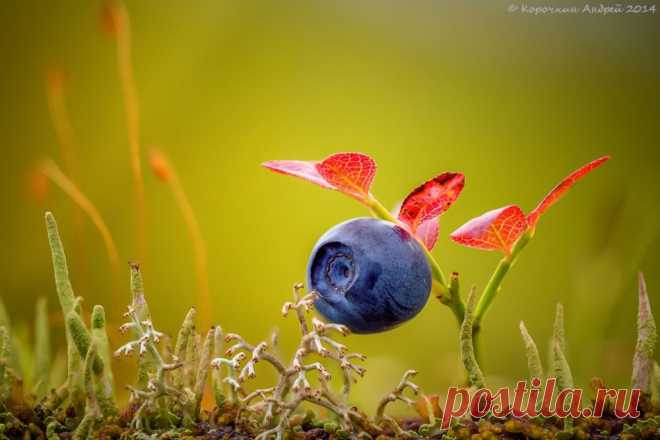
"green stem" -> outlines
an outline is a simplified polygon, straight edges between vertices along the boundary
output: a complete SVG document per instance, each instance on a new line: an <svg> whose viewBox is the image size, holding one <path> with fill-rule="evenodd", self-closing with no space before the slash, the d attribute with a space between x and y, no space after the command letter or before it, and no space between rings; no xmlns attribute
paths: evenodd
<svg viewBox="0 0 660 440"><path fill-rule="evenodd" d="M444 304L450 307L458 322L459 326L462 324L465 310L465 306L459 295L457 282L454 289L449 285L443 271L434 257L424 244L420 242L420 244L425 253L431 269L433 281L433 290L440 301ZM373 216L396 224L400 223L376 198L370 196L365 202Z"/></svg>
<svg viewBox="0 0 660 440"><path fill-rule="evenodd" d="M365 201L365 203L375 217L388 221L395 223L398 223L398 221L377 199L371 196Z"/></svg>
<svg viewBox="0 0 660 440"><path fill-rule="evenodd" d="M483 292L475 311L475 323L478 327L485 312L490 306L495 297L499 291L503 280L510 268L512 263L511 256L504 256L499 262L495 270L491 276Z"/></svg>
<svg viewBox="0 0 660 440"><path fill-rule="evenodd" d="M459 326L460 327L463 323L465 316L465 306L464 302L460 299L460 290L458 272L453 272L450 277L449 292L448 298L452 302L449 305L453 310ZM438 297L442 301L442 297Z"/></svg>
<svg viewBox="0 0 660 440"><path fill-rule="evenodd" d="M514 265L519 254L529 242L533 236L533 231L528 231L517 241L510 253L503 257L496 268L483 291L475 310L474 322L475 328L475 333L479 330L480 324L488 309L500 290L503 281L510 268Z"/></svg>

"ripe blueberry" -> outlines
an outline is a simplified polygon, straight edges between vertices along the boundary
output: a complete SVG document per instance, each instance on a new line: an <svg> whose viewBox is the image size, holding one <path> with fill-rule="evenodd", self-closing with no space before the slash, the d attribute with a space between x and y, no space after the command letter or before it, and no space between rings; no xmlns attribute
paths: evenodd
<svg viewBox="0 0 660 440"><path fill-rule="evenodd" d="M392 223L372 218L356 218L335 226L324 234L316 244L310 257L307 270L308 287L321 295L314 303L318 311L329 321L345 325L356 333L373 333L388 330L412 318L419 313L426 303L431 289L431 272L424 252L417 240L403 228Z"/></svg>

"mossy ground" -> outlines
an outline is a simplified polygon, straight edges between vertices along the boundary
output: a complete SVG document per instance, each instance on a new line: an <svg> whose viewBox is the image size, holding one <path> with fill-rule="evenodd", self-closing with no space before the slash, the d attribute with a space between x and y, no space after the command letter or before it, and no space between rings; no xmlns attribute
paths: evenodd
<svg viewBox="0 0 660 440"><path fill-rule="evenodd" d="M660 439L660 406L644 398L640 404L641 416L637 419L630 418L618 419L609 411L599 418L577 418L572 429L564 430L564 422L557 418L540 418L459 420L447 431L437 431L425 438L451 440L526 439L604 439ZM160 429L157 425L137 431L130 426L136 408L131 404L118 416L100 420L95 436L100 440L121 439L146 439L150 438L167 439L251 439L260 434L259 429L248 422L236 424L237 408L228 403L223 408L202 412L198 421L178 428ZM73 433L81 418L72 407L61 408L52 413L39 404L33 406L27 401L9 402L0 415L0 439L43 439L50 440L75 438ZM340 430L334 421L320 418L312 410L291 418L287 438L302 440L323 439L348 439L350 435ZM425 422L415 419L399 420L401 427L410 438L423 437L419 432ZM391 431L386 430L372 437L376 439L402 438Z"/></svg>

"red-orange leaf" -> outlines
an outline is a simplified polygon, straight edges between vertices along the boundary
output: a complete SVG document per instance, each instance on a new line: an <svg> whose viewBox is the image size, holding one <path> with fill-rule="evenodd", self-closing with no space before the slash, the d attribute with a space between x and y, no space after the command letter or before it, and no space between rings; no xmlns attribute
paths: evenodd
<svg viewBox="0 0 660 440"><path fill-rule="evenodd" d="M318 172L328 183L332 185L338 190L361 200L366 199L369 194L370 188L376 173L376 162L368 156L360 153L339 153L330 156L316 165Z"/></svg>
<svg viewBox="0 0 660 440"><path fill-rule="evenodd" d="M549 192L539 204L528 216L527 221L531 229L535 227L541 215L570 189L579 179L608 160L610 156L603 156L589 163L570 174Z"/></svg>
<svg viewBox="0 0 660 440"><path fill-rule="evenodd" d="M506 253L510 252L512 246L527 229L528 225L525 215L519 207L515 205L511 205L490 211L469 221L452 233L451 238L458 243L470 247L488 250L501 250Z"/></svg>
<svg viewBox="0 0 660 440"><path fill-rule="evenodd" d="M439 175L416 188L407 196L403 203L399 213L399 220L407 225L414 234L423 222L434 219L447 210L460 194L464 186L464 175L460 173L454 173L448 172Z"/></svg>
<svg viewBox="0 0 660 440"><path fill-rule="evenodd" d="M376 169L375 161L368 156L360 153L339 153L330 156L322 161L277 160L265 162L263 166L275 172L305 179L322 187L342 192L362 201L368 199L370 187L375 175Z"/></svg>
<svg viewBox="0 0 660 440"><path fill-rule="evenodd" d="M277 173L294 176L314 183L328 189L336 189L334 186L329 184L319 173L316 167L317 162L292 160L275 160L263 163L263 166Z"/></svg>
<svg viewBox="0 0 660 440"><path fill-rule="evenodd" d="M425 246L429 251L433 249L437 241L439 233L439 223L437 218L436 218L425 221L416 229L415 235Z"/></svg>

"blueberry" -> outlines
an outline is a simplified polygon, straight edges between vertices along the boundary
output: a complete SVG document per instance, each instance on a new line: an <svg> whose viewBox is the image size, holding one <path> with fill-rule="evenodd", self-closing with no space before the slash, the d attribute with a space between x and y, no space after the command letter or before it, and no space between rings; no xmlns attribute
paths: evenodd
<svg viewBox="0 0 660 440"><path fill-rule="evenodd" d="M419 243L403 228L392 223L372 218L356 218L335 226L324 234L316 244L310 257L307 270L309 289L319 292L320 296L315 303L316 308L328 321L345 325L356 333L375 333L390 329L412 318L419 313L426 303L431 289L431 272L424 252Z"/></svg>

